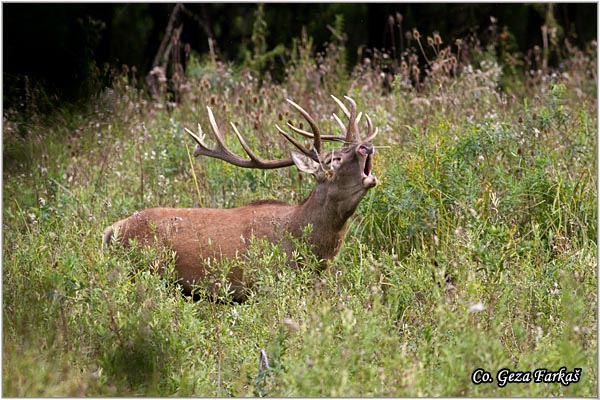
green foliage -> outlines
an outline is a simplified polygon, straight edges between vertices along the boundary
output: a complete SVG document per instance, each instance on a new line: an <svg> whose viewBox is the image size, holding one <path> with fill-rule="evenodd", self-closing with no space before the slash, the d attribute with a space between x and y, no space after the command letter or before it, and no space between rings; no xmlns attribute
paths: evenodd
<svg viewBox="0 0 600 400"><path fill-rule="evenodd" d="M597 126L595 56L575 51L565 63L563 73L544 72L544 80L520 75L524 83L503 91L505 72L482 48L471 49L477 60L462 59L455 75L432 67L420 83L401 73L384 92L384 78L375 62L345 73L343 41L335 41L325 53L316 56L312 39L305 35L295 42L286 80L278 85L259 83L255 76L212 61L192 57L186 83L189 88L178 105L150 99L132 87L129 77L124 75L84 110L61 109L51 117L26 118L8 110L4 125L3 292L3 393L8 396L339 396L381 397L426 396L597 396L597 185L595 151ZM200 300L185 297L173 280L173 254L167 249L101 249L101 233L106 226L138 209L159 206L188 207L233 207L269 197L298 203L312 189L312 182L291 169L264 171L240 169L215 159L191 159L192 142L182 128L209 130L206 106L210 106L231 150L244 153L226 121L233 121L255 152L268 159L287 156L285 141L277 136L273 126L301 120L284 105L287 97L309 109L326 133L338 133L331 95L351 94L380 130L373 169L380 181L359 206L342 250L328 270L321 272L303 239L296 242L301 268L288 267L281 244L254 240L248 254L218 264L211 283L222 283L215 294L200 286ZM515 371L556 370L582 368L581 381L565 386L556 383L472 384L471 373L479 367L494 374L503 367ZM225 275L226 269L243 264L254 281L245 304L231 303ZM338 19L333 31L342 33L342 19Z"/></svg>
<svg viewBox="0 0 600 400"><path fill-rule="evenodd" d="M285 51L285 47L283 44L279 44L269 51L267 48L267 25L264 13L264 3L258 3L254 17L254 21L251 38L253 50L245 49L242 50L244 57L244 62L251 70L263 73L266 67L277 57L282 55Z"/></svg>

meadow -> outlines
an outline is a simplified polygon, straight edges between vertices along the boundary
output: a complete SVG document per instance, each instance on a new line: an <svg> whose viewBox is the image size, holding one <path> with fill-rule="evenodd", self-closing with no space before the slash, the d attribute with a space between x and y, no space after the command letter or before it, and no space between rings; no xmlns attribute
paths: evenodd
<svg viewBox="0 0 600 400"><path fill-rule="evenodd" d="M246 65L234 65L193 55L179 80L164 80L153 98L135 85L141 79L132 67L114 72L113 84L83 106L61 106L48 115L35 110L44 93L31 89L21 110L3 110L2 392L4 396L320 396L360 397L449 396L597 396L597 88L597 50L594 43L584 50L563 46L560 62L549 68L539 51L526 55L505 52L500 43L483 47L477 41L416 43L404 63L376 53L348 72L343 43L333 40L323 53L315 53L310 38L302 37L288 53L284 80L277 81L257 72L259 53ZM287 146L274 127L300 119L285 102L288 97L312 112L324 131L337 132L331 95L353 97L380 130L373 169L380 182L360 204L341 252L326 272L282 267L280 248L257 245L246 261L259 266L253 295L243 304L229 302L225 284L219 297L188 298L171 279L151 273L158 261L173 266L172 253L161 249L101 251L101 235L106 226L140 209L154 207L236 207L261 198L299 202L311 192L312 178L300 175L295 168L264 171L237 168L219 160L191 157L194 143L183 128L208 127L207 104L225 131L229 147L244 155L227 122L234 121L253 149L267 159L287 156ZM534 382L534 370L558 371L562 366L569 372L581 368L575 382ZM531 372L531 382L499 384L502 370ZM473 383L478 368L487 371L493 382Z"/></svg>

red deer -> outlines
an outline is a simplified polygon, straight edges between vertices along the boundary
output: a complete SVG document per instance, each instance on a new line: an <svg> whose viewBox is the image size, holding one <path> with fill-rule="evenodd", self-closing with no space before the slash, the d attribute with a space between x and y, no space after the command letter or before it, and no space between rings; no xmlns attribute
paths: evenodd
<svg viewBox="0 0 600 400"><path fill-rule="evenodd" d="M291 151L291 157L274 160L264 160L253 152L232 122L231 126L250 159L239 157L228 149L210 108L207 107L210 124L217 143L215 148L206 147L200 125L198 135L185 129L197 143L194 154L217 158L237 166L247 168L270 169L295 165L300 171L312 174L316 180L316 184L309 196L299 204L293 205L273 200L261 200L241 207L229 209L199 208L155 208L142 210L108 227L104 232L103 241L104 247L114 239L127 247L133 238L141 246L168 246L176 253L175 266L178 280L189 293L193 285L202 284L214 271L215 261L234 261L227 275L232 297L235 301L244 301L247 295L248 278L243 266L235 266L235 260L241 260L253 238L266 239L269 243L280 244L290 260L294 251L293 238L301 238L309 225L308 243L323 268L336 256L345 237L349 219L367 192L378 183L372 172L374 147L370 142L378 134L369 117L365 114L368 132L364 141L359 139L359 124L362 114L357 114L355 101L345 96L350 105L350 110L338 99L332 96L349 121L346 127L337 114L333 114L343 131L342 135L322 135L310 114L291 100L286 100L308 121L312 134L287 122L291 130L313 140L312 148L308 149L278 126L278 131L300 151ZM322 141L335 141L343 143L343 148L331 151L321 151Z"/></svg>

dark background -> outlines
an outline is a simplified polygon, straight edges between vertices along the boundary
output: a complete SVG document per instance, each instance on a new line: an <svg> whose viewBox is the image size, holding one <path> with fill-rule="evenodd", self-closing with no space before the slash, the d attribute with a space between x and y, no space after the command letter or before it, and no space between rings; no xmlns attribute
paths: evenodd
<svg viewBox="0 0 600 400"><path fill-rule="evenodd" d="M72 101L93 94L87 82L109 66L136 66L141 77L147 73L162 40L174 3L130 4L9 4L3 3L3 75L5 107L22 95L26 75L29 86L36 83L58 99ZM316 46L321 46L332 36L326 25L333 25L336 15L343 15L350 67L357 61L358 49L371 48L391 48L388 17L401 13L403 17L403 31L411 31L416 26L424 37L438 31L446 44L473 32L484 38L492 16L496 17L499 28L507 28L514 37L519 51L525 51L542 42L540 28L543 23L559 24L561 38L567 38L580 47L597 36L597 5L593 3L554 4L551 9L552 21L548 21L548 4L405 4L346 4L340 3L296 4L267 3L264 7L269 49L281 43L289 48L304 26ZM185 11L181 17L183 43L189 43L193 51L201 55L208 53L208 36L215 39L218 58L242 63L242 50L249 47L257 4L212 4L185 3Z"/></svg>

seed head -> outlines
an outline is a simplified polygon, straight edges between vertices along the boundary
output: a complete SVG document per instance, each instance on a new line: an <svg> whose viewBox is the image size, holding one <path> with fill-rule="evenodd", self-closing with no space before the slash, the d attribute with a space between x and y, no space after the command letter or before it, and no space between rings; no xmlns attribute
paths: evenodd
<svg viewBox="0 0 600 400"><path fill-rule="evenodd" d="M462 40L460 39L456 39L455 41L455 45L458 47L460 47L462 44Z"/></svg>
<svg viewBox="0 0 600 400"><path fill-rule="evenodd" d="M415 28L413 28L413 34L412 32L413 37L415 40L419 40L420 39L420 35L419 31Z"/></svg>
<svg viewBox="0 0 600 400"><path fill-rule="evenodd" d="M441 45L443 41L442 40L440 35L438 34L440 33L434 33L433 36L433 40L435 45Z"/></svg>
<svg viewBox="0 0 600 400"><path fill-rule="evenodd" d="M394 22L394 17L391 15L389 15L388 18L388 24L391 26L393 26L395 21Z"/></svg>
<svg viewBox="0 0 600 400"><path fill-rule="evenodd" d="M396 21L399 25L402 24L403 20L403 15L401 13L397 12L396 15Z"/></svg>
<svg viewBox="0 0 600 400"><path fill-rule="evenodd" d="M418 77L420 74L420 69L415 65L413 65L412 68L412 72L413 76Z"/></svg>
<svg viewBox="0 0 600 400"><path fill-rule="evenodd" d="M434 45L434 41L432 37L428 36L427 38L427 42L429 46L433 46Z"/></svg>

